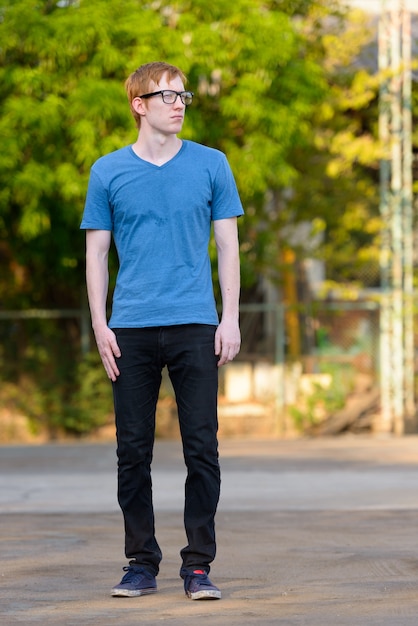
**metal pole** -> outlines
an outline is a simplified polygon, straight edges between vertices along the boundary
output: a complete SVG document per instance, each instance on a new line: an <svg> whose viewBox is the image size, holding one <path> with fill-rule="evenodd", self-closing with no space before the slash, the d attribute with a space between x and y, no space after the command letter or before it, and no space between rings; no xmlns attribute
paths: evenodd
<svg viewBox="0 0 418 626"><path fill-rule="evenodd" d="M412 135L412 89L411 52L412 48L411 41L411 16L408 10L402 5L401 23L402 31L402 47L403 69L402 91L403 163L403 210L404 222L403 226L404 238L404 296L405 300L404 313L405 318L404 331L405 377L405 403L406 421L410 427L415 428L414 366L414 327L413 292L413 178L412 174L413 162Z"/></svg>
<svg viewBox="0 0 418 626"><path fill-rule="evenodd" d="M404 433L406 424L415 425L414 371L413 286L413 229L411 71L411 29L410 16L405 7L404 0L382 0L382 11L379 23L379 70L381 78L379 120L379 136L384 152L380 164L380 208L382 220L381 274L382 294L381 317L381 375L382 429L391 430L400 435Z"/></svg>
<svg viewBox="0 0 418 626"><path fill-rule="evenodd" d="M381 13L378 26L378 63L380 78L379 109L379 137L382 149L384 153L380 161L380 210L382 221L380 264L382 294L380 312L380 378L381 400L381 419L380 430L388 432L392 430L393 410L392 402L393 398L393 389L391 339L391 277L391 263L392 259L390 229L391 218L390 205L390 177L391 169L389 149L390 141L389 123L390 97L388 82L389 54L390 23L385 0L383 0Z"/></svg>
<svg viewBox="0 0 418 626"><path fill-rule="evenodd" d="M391 11L391 67L392 71L391 82L391 155L392 166L391 179L391 188L392 220L391 224L392 236L393 264L393 321L392 344L394 384L394 431L399 435L403 434L404 402L404 391L405 387L404 376L404 330L403 325L404 317L403 302L404 298L403 289L403 215L402 192L402 114L401 101L402 97L401 70L400 3L396 2Z"/></svg>

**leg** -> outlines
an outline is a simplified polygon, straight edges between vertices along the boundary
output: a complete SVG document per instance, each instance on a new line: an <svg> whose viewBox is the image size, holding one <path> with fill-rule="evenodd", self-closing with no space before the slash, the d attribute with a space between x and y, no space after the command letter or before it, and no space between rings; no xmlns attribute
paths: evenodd
<svg viewBox="0 0 418 626"><path fill-rule="evenodd" d="M118 470L118 501L124 516L125 532L125 554L132 564L142 566L154 576L157 575L162 555L155 537L155 531L152 495L151 467L155 430L155 413L161 379L161 365L159 359L158 339L159 329L116 329L116 333L122 356L118 360L120 375L113 385L117 440Z"/></svg>
<svg viewBox="0 0 418 626"><path fill-rule="evenodd" d="M181 552L184 570L201 569L208 573L216 552L215 529L215 516L220 494L220 472L218 458L217 421L218 359L214 353L214 336L216 327L207 325L186 325L166 329L169 339L167 353L167 362L170 376L176 395L185 462L187 467L187 476L185 488L185 498L184 521L188 544Z"/></svg>

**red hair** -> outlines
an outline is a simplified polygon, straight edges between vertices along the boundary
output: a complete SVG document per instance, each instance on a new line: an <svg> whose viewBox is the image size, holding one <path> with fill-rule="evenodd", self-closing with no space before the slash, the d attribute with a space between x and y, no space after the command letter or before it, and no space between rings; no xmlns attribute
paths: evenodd
<svg viewBox="0 0 418 626"><path fill-rule="evenodd" d="M140 128L141 120L141 116L136 112L132 106L132 101L143 94L148 93L151 82L158 85L163 75L167 74L170 83L174 78L179 77L185 86L187 81L186 77L178 67L164 62L151 62L141 66L129 76L125 83L125 87L130 105L131 111L136 123L137 127Z"/></svg>

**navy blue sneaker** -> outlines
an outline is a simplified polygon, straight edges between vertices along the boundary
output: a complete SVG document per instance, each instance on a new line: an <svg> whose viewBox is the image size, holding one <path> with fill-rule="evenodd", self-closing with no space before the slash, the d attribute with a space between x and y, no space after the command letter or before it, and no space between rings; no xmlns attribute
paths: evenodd
<svg viewBox="0 0 418 626"><path fill-rule="evenodd" d="M213 600L221 598L221 592L210 580L205 571L201 570L196 570L184 574L184 587L186 595L193 600Z"/></svg>
<svg viewBox="0 0 418 626"><path fill-rule="evenodd" d="M114 587L111 591L111 595L117 597L133 597L155 593L157 590L156 578L141 566L132 565L122 568L126 573L119 584Z"/></svg>

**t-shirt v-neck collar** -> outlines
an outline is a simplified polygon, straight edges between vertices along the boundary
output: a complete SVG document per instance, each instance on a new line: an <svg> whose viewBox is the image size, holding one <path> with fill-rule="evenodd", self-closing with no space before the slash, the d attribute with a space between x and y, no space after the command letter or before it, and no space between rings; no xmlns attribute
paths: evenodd
<svg viewBox="0 0 418 626"><path fill-rule="evenodd" d="M184 150L186 146L186 142L182 139L182 143L177 153L167 161L161 165L155 164L139 156L134 150L132 145L129 146L130 151L134 158L140 161L151 168L154 168L158 170L164 169L176 160Z"/></svg>

